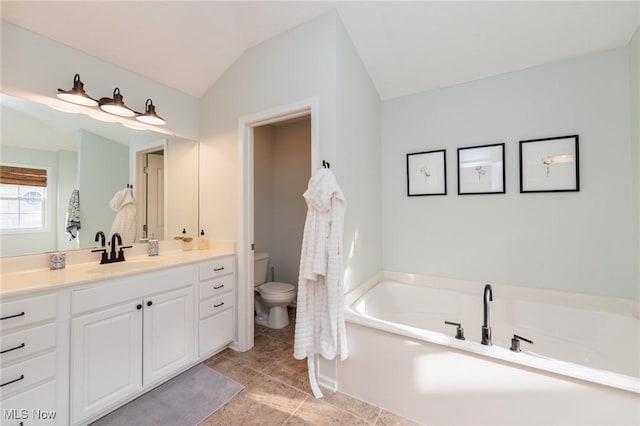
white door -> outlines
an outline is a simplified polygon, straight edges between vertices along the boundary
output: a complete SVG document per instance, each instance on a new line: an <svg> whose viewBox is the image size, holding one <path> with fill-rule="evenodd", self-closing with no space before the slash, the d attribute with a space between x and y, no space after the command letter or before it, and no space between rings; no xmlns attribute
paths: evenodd
<svg viewBox="0 0 640 426"><path fill-rule="evenodd" d="M194 329L193 288L185 288L178 290L172 291L149 297L144 300L144 367L143 381L146 386L151 383L161 379L191 362L194 357Z"/></svg>
<svg viewBox="0 0 640 426"><path fill-rule="evenodd" d="M150 238L161 239L165 239L164 230L164 155L154 154L147 154L147 197L147 236Z"/></svg>
<svg viewBox="0 0 640 426"><path fill-rule="evenodd" d="M71 320L71 383L73 423L77 422L128 396L142 387L142 303L134 301Z"/></svg>

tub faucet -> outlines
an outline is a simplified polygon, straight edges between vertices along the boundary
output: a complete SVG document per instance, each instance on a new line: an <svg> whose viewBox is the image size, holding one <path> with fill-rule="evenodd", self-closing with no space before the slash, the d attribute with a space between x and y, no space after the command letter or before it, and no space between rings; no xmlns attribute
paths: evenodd
<svg viewBox="0 0 640 426"><path fill-rule="evenodd" d="M491 284L486 284L484 288L483 303L484 308L483 312L483 316L482 337L481 344L486 345L492 345L491 336L491 329L489 325L490 320L489 311L489 302L493 300L492 289Z"/></svg>

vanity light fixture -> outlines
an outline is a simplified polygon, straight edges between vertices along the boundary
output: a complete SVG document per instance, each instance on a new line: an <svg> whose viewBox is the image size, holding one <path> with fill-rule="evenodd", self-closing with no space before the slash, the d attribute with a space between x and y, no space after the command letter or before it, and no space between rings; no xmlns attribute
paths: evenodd
<svg viewBox="0 0 640 426"><path fill-rule="evenodd" d="M120 93L120 89L116 87L113 93L113 98L101 98L99 101L99 107L104 111L116 115L124 117L132 117L136 115L136 113L124 104L122 95Z"/></svg>
<svg viewBox="0 0 640 426"><path fill-rule="evenodd" d="M79 74L75 74L73 88L66 91L59 88L57 96L61 99L71 103L92 107L98 106L103 111L116 116L130 118L135 117L139 122L151 125L163 125L167 122L155 112L155 106L150 98L146 100L145 107L145 112L141 113L131 109L123 102L123 98L118 87L115 88L112 98L107 97L103 97L98 100L93 99L84 90ZM118 120L110 120L106 117L98 114L85 113L96 119L103 121L120 121ZM137 126L133 123L129 123L131 128L142 129L139 125ZM58 109L68 112L82 112L80 111L70 111L66 109L58 107Z"/></svg>
<svg viewBox="0 0 640 426"><path fill-rule="evenodd" d="M163 125L167 122L155 113L155 107L151 99L147 99L145 106L145 113L137 115L136 118L139 121L147 124L156 125Z"/></svg>
<svg viewBox="0 0 640 426"><path fill-rule="evenodd" d="M74 79L74 84L72 89L66 91L61 89L58 89L57 97L66 101L77 104L88 106L97 106L99 102L92 98L84 91L83 86L84 86L80 79L79 74L75 74Z"/></svg>

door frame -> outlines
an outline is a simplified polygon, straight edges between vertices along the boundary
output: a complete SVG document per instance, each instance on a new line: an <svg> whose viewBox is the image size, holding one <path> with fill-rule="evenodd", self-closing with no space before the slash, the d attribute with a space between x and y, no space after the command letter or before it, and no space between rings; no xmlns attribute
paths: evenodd
<svg viewBox="0 0 640 426"><path fill-rule="evenodd" d="M142 225L144 221L141 214L143 202L146 207L146 186L139 184L144 178L144 172L143 155L154 152L162 149L164 153L164 185L165 191L167 186L167 158L168 138L162 138L155 141L137 145L138 146L130 146L130 183L134 184L134 193L136 200L136 209L138 213L136 216L136 242L143 236L137 234L142 231ZM164 223L165 235L156 238L161 240L166 239L168 220L168 211L167 198L165 195L164 200Z"/></svg>
<svg viewBox="0 0 640 426"><path fill-rule="evenodd" d="M239 193L239 205L240 219L237 232L238 238L236 250L238 266L237 281L238 285L237 301L237 331L236 338L232 345L235 350L244 351L251 349L254 343L254 326L253 253L252 244L254 240L254 190L253 186L254 170L253 158L254 128L303 116L309 115L311 120L311 166L312 174L314 169L313 165L319 163L319 102L317 97L312 97L304 100L248 115L239 118L239 141L238 145L240 166Z"/></svg>

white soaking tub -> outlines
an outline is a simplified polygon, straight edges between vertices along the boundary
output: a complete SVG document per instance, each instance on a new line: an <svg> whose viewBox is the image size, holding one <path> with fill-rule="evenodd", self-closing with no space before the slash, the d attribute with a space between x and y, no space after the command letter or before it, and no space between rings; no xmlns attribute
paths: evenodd
<svg viewBox="0 0 640 426"><path fill-rule="evenodd" d="M640 322L633 312L638 308L631 301L493 285L493 300L488 307L493 346L480 345L483 316L483 283L392 273L385 273L383 277L363 285L347 295L348 305L346 315L350 349L350 359L338 364L338 387L341 391L376 404L424 424L603 424L640 424ZM521 353L509 350L514 333L534 343L521 342ZM466 340L455 339L456 327L445 325L445 321L462 323Z"/></svg>

